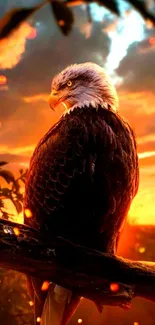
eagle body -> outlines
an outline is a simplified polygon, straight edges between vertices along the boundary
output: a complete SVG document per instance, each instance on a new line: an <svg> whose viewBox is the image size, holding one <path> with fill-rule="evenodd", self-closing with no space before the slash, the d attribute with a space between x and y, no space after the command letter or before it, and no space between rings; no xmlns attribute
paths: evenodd
<svg viewBox="0 0 155 325"><path fill-rule="evenodd" d="M35 150L31 160L26 182L24 205L24 223L37 229L45 236L61 236L79 245L87 246L104 252L115 253L120 232L132 201L137 192L139 181L139 175L136 143L134 133L128 122L123 119L117 111L118 99L115 89L109 80L103 68L93 63L89 62L82 64L76 64L66 68L53 79L49 103L53 110L62 105L66 110L59 120L40 141ZM47 298L41 291L41 282L37 279L28 277L29 287L35 302L35 317L43 315L41 325L65 325L78 304L80 298L74 293L69 292L65 289L57 285L53 285L48 292ZM27 218L26 210L30 212L31 218ZM61 299L61 307L55 303Z"/></svg>
<svg viewBox="0 0 155 325"><path fill-rule="evenodd" d="M61 236L71 240L76 243L104 251L109 246L109 251L114 252L115 243L117 239L118 233L130 206L132 200L136 193L138 185L138 164L135 139L132 129L127 122L122 119L119 115L101 107L97 109L90 107L85 107L80 109L78 108L62 117L57 124L52 127L39 143L35 150L31 161L26 183L26 192L24 206L25 209L30 209L32 213L32 218L25 218L25 223L40 230L43 233L47 232L49 236Z"/></svg>

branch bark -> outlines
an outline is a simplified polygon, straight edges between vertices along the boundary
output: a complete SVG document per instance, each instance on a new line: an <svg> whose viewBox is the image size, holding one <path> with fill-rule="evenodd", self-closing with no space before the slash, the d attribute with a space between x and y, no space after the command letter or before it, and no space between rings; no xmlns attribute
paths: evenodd
<svg viewBox="0 0 155 325"><path fill-rule="evenodd" d="M69 241L59 237L49 239L41 237L38 231L29 227L8 221L0 220L0 266L6 268L12 269L41 279L51 281L56 283L73 291L79 295L94 301L97 306L108 304L109 305L117 305L124 308L128 308L133 297L138 296L148 299L155 302L155 263L141 262L137 262L110 254L106 253L102 253L89 248L76 245ZM111 286L111 283L117 283L118 285Z"/></svg>

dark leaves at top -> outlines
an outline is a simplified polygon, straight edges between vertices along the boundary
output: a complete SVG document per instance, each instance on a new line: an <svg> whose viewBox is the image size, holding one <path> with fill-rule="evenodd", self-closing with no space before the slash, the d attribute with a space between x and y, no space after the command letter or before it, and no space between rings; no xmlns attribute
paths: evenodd
<svg viewBox="0 0 155 325"><path fill-rule="evenodd" d="M0 40L8 36L14 29L18 28L21 23L26 20L29 16L42 7L48 2L51 4L52 10L58 25L64 35L68 35L72 29L74 21L74 17L72 12L69 7L74 6L77 2L77 5L81 3L87 3L87 4L95 2L100 5L105 7L115 14L120 15L119 5L119 1L117 0L87 0L79 2L78 0L67 0L63 1L51 0L45 0L36 6L31 8L14 9L8 12L0 21ZM155 15L148 10L147 5L147 1L141 0L125 0L130 4L136 9L145 20L150 20L155 25ZM91 21L90 11L88 15L88 20Z"/></svg>
<svg viewBox="0 0 155 325"><path fill-rule="evenodd" d="M155 25L155 16L150 13L147 9L147 7L145 1L137 0L130 0L126 1L133 5L145 20L151 20Z"/></svg>
<svg viewBox="0 0 155 325"><path fill-rule="evenodd" d="M9 184L11 182L13 182L14 184L15 180L14 176L10 171L4 170L0 170L0 177L1 177Z"/></svg>
<svg viewBox="0 0 155 325"><path fill-rule="evenodd" d="M63 33L64 35L68 35L72 28L74 21L74 17L72 11L67 7L65 3L58 1L51 1L51 5L53 13L59 27Z"/></svg>
<svg viewBox="0 0 155 325"><path fill-rule="evenodd" d="M38 7L34 7L32 8L14 9L10 11L1 19L0 24L0 39L2 39L6 37L24 21L33 13L38 9Z"/></svg>
<svg viewBox="0 0 155 325"><path fill-rule="evenodd" d="M109 0L111 1L107 0L98 0L100 1L95 1L100 5L101 5L105 7L115 14L119 16L120 14L118 3L118 1L116 0Z"/></svg>

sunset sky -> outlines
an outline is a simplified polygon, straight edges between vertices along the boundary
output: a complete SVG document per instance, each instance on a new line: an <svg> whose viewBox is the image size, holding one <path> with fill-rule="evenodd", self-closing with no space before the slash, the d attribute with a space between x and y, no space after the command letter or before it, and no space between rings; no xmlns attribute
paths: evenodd
<svg viewBox="0 0 155 325"><path fill-rule="evenodd" d="M122 13L122 18L118 18L107 10L96 5L91 5L94 21L91 26L87 21L87 17L84 5L73 9L75 14L75 22L73 30L68 37L63 36L56 24L48 5L42 9L26 22L8 38L0 42L0 160L5 160L9 162L8 167L16 172L19 168L28 166L29 159L38 141L60 116L62 112L53 113L50 109L47 102L50 91L52 77L68 64L89 61L93 61L103 66L110 75L118 91L120 102L120 113L129 120L135 130L137 138L140 168L140 186L138 194L133 203L129 215L129 220L136 223L155 224L155 31L151 27L150 21L146 24L136 11L121 0L120 5ZM15 6L22 6L26 1L0 0L0 17L9 9ZM35 0L27 0L25 5L32 5L40 2ZM151 7L153 1L148 1Z"/></svg>

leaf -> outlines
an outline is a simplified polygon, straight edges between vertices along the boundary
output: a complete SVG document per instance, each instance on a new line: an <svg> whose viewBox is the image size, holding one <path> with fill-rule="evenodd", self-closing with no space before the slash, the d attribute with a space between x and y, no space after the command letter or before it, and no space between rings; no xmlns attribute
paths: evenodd
<svg viewBox="0 0 155 325"><path fill-rule="evenodd" d="M10 200L11 194L11 190L7 188L2 188L0 191L0 197L4 199L6 198L7 200L9 198Z"/></svg>
<svg viewBox="0 0 155 325"><path fill-rule="evenodd" d="M0 39L2 39L5 37L6 37L15 29L27 18L38 9L39 9L39 6L38 6L31 8L13 9L7 13L6 14L0 21Z"/></svg>
<svg viewBox="0 0 155 325"><path fill-rule="evenodd" d="M4 165L8 164L8 163L4 161L0 161L0 166L4 166Z"/></svg>
<svg viewBox="0 0 155 325"><path fill-rule="evenodd" d="M17 200L21 202L23 201L23 194L17 193L16 194Z"/></svg>
<svg viewBox="0 0 155 325"><path fill-rule="evenodd" d="M10 218L9 217L9 213L3 211L2 214L1 219L9 220Z"/></svg>
<svg viewBox="0 0 155 325"><path fill-rule="evenodd" d="M22 205L19 201L15 200L11 200L13 203L17 211L17 213L18 213L22 212L22 208L23 210Z"/></svg>
<svg viewBox="0 0 155 325"><path fill-rule="evenodd" d="M119 16L120 16L120 12L118 4L118 1L116 0L109 0L111 1L107 0L98 0L100 1L95 1L100 5L101 5L105 7L115 14Z"/></svg>
<svg viewBox="0 0 155 325"><path fill-rule="evenodd" d="M4 180L9 184L11 182L15 182L15 180L14 176L10 171L4 170L0 170L0 176L4 178L2 179L6 179Z"/></svg>
<svg viewBox="0 0 155 325"><path fill-rule="evenodd" d="M25 177L21 177L20 179L25 185L25 180L26 178Z"/></svg>
<svg viewBox="0 0 155 325"><path fill-rule="evenodd" d="M155 16L150 13L147 8L145 1L139 0L125 0L128 2L134 7L136 8L134 9L138 9L137 10L145 20L151 20L155 25Z"/></svg>
<svg viewBox="0 0 155 325"><path fill-rule="evenodd" d="M12 192L16 193L17 194L18 193L20 188L20 184L19 184L18 180L15 180L13 183Z"/></svg>
<svg viewBox="0 0 155 325"><path fill-rule="evenodd" d="M86 8L87 12L87 18L89 23L92 23L92 17L91 10L89 5L88 4Z"/></svg>
<svg viewBox="0 0 155 325"><path fill-rule="evenodd" d="M0 199L0 209L3 208L4 208L4 203L2 199Z"/></svg>
<svg viewBox="0 0 155 325"><path fill-rule="evenodd" d="M53 1L54 0L50 1L53 13L59 27L64 35L68 35L69 33L72 29L74 21L74 17L72 12L70 8L67 7L65 3L58 1L55 0Z"/></svg>

